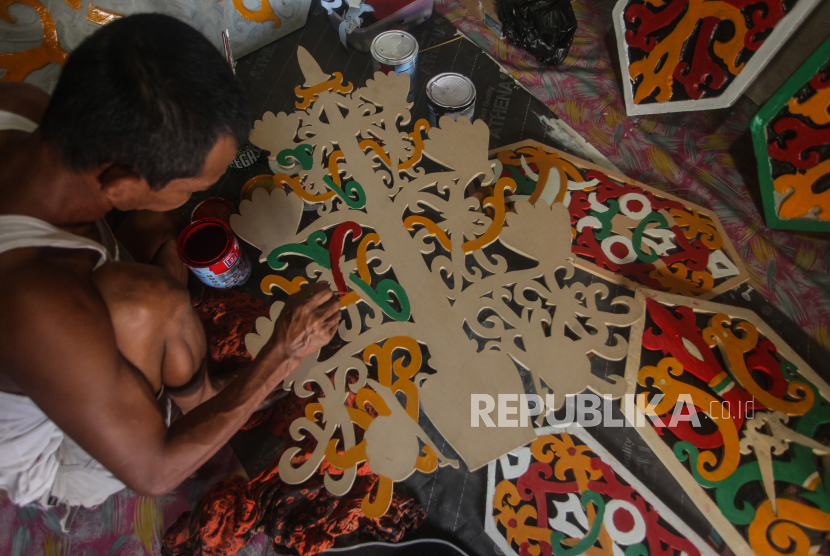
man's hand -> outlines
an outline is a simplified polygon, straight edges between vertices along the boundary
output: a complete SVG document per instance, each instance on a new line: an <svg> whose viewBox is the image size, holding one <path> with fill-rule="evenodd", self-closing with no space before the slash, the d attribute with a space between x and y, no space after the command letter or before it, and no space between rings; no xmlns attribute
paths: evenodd
<svg viewBox="0 0 830 556"><path fill-rule="evenodd" d="M339 298L330 288L328 282L322 281L306 287L289 297L275 324L273 333L265 349L282 349L287 356L297 362L314 353L331 341L338 327L340 320L340 305Z"/></svg>

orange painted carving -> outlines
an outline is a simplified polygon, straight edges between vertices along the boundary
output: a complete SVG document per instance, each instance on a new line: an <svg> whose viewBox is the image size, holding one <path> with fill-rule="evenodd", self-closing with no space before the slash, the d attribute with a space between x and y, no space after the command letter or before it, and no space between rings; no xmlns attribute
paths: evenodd
<svg viewBox="0 0 830 556"><path fill-rule="evenodd" d="M739 9L726 1L689 0L688 7L672 32L664 39L644 58L630 64L629 73L632 80L637 81L642 75L642 81L639 85L634 97L634 103L639 104L658 90L656 102L666 102L671 99L674 70L680 62L683 45L690 37L699 21L708 17L713 17L723 21L730 21L734 26L733 37L725 42L714 41L712 45L714 52L726 65L729 72L736 76L743 68L744 64L736 64L739 52L744 48L744 39L747 29L744 16ZM650 4L657 6L662 5L662 1L651 0Z"/></svg>
<svg viewBox="0 0 830 556"><path fill-rule="evenodd" d="M830 515L816 508L805 505L793 500L778 498L776 502L777 515L773 512L770 500L765 500L758 508L754 519L748 529L748 539L753 552L759 556L770 556L783 554L806 555L812 553L811 548L813 542L802 527L817 531L830 531Z"/></svg>
<svg viewBox="0 0 830 556"><path fill-rule="evenodd" d="M793 98L787 103L790 113L802 115L808 117L815 123L819 125L823 125L830 124L830 92L830 87L819 89L808 99L801 104L797 98Z"/></svg>
<svg viewBox="0 0 830 556"><path fill-rule="evenodd" d="M90 3L87 10L86 19L99 25L105 25L124 16L121 14L107 11L94 6ZM78 7L77 9L80 7L80 0L77 1Z"/></svg>
<svg viewBox="0 0 830 556"><path fill-rule="evenodd" d="M273 27L276 28L280 27L281 23L280 19L273 10L270 4L269 0L261 0L261 6L259 10L253 11L246 8L241 0L233 0L234 6L243 18L249 21L263 23L270 21L273 21Z"/></svg>
<svg viewBox="0 0 830 556"><path fill-rule="evenodd" d="M295 87L295 95L303 99L294 103L297 108L303 110L307 108L318 99L319 93L326 91L332 91L345 94L351 92L353 88L352 83L342 84L343 77L340 72L334 72L332 79L315 85L304 90L301 86Z"/></svg>
<svg viewBox="0 0 830 556"><path fill-rule="evenodd" d="M817 217L822 220L830 220L830 189L819 193L814 193L812 189L813 184L820 178L830 173L830 158L803 173L786 174L775 179L774 184L775 190L779 193L785 194L792 191L790 195L782 201L778 211L780 218L791 219L805 216L818 209Z"/></svg>
<svg viewBox="0 0 830 556"><path fill-rule="evenodd" d="M38 13L43 30L43 41L41 45L24 51L0 54L0 69L6 70L0 81L22 81L30 72L42 68L52 62L64 65L68 56L59 43L55 21L45 6L39 0L0 0L0 18L12 24L16 23L15 19L9 15L8 10L9 6L17 3L26 5L32 8Z"/></svg>

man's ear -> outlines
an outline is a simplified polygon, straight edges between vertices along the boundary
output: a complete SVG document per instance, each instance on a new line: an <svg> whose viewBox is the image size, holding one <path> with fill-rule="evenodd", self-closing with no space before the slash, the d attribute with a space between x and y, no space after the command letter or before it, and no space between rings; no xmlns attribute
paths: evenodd
<svg viewBox="0 0 830 556"><path fill-rule="evenodd" d="M131 210L137 207L144 200L151 189L146 180L133 171L118 165L111 164L101 167L97 175L97 180L104 196L114 208L123 211Z"/></svg>

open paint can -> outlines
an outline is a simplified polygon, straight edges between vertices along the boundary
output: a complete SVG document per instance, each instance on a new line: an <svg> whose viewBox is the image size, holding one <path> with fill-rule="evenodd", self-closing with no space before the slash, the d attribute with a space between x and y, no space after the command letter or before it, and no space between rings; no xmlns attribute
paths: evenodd
<svg viewBox="0 0 830 556"><path fill-rule="evenodd" d="M398 74L405 73L409 75L410 81L410 87L406 102L412 102L416 91L417 73L417 67L419 47L417 40L410 34L400 30L384 31L376 36L371 45L370 51L373 59L373 69L388 74L391 70Z"/></svg>
<svg viewBox="0 0 830 556"><path fill-rule="evenodd" d="M457 73L442 73L432 78L426 85L426 91L428 102L428 122L431 127L437 127L441 117L446 115L455 120L463 116L472 121L474 114L476 95L475 86L469 78Z"/></svg>
<svg viewBox="0 0 830 556"><path fill-rule="evenodd" d="M189 224L178 237L177 248L179 256L195 275L205 284L217 288L231 288L244 284L251 275L251 263L241 249L239 242L228 223L218 218L205 218Z"/></svg>

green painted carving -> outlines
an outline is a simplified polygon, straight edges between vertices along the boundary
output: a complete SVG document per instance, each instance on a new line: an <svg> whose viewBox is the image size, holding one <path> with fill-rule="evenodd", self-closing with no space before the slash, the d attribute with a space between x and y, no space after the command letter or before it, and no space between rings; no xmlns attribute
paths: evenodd
<svg viewBox="0 0 830 556"><path fill-rule="evenodd" d="M305 144L301 144L294 149L284 149L277 154L277 162L282 166L288 168L294 164L288 158L292 158L298 162L304 170L310 170L313 166L313 159L312 155L314 148L312 145Z"/></svg>
<svg viewBox="0 0 830 556"><path fill-rule="evenodd" d="M353 180L346 183L345 187L341 189L328 175L323 177L324 182L352 209L361 209L365 207L366 199L362 186L357 182ZM351 198L354 194L355 198Z"/></svg>
<svg viewBox="0 0 830 556"><path fill-rule="evenodd" d="M553 531L550 537L550 543L554 556L574 556L582 554L592 546L593 546L599 536L604 519L605 505L601 495L592 491L583 491L581 495L581 500L583 508L587 509L587 503L593 503L597 508L597 512L590 530L578 543L569 549L563 548L560 542L564 535L561 531Z"/></svg>
<svg viewBox="0 0 830 556"><path fill-rule="evenodd" d="M291 254L304 256L313 260L322 267L327 269L331 269L330 257L328 251L321 246L327 240L324 231L318 230L308 236L307 245L297 243L287 244L274 249L267 257L267 263L275 270L284 270L289 264L280 260L280 256Z"/></svg>
<svg viewBox="0 0 830 556"><path fill-rule="evenodd" d="M388 316L397 321L407 321L411 314L411 306L407 294L401 285L390 279L384 279L378 285L378 291L373 290L370 285L365 282L353 272L350 276L351 282L366 296L372 299ZM390 291L394 294L401 306L401 311L396 311L391 304L392 300L389 294Z"/></svg>

